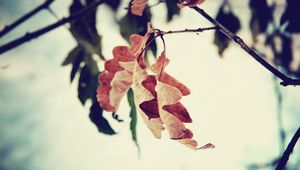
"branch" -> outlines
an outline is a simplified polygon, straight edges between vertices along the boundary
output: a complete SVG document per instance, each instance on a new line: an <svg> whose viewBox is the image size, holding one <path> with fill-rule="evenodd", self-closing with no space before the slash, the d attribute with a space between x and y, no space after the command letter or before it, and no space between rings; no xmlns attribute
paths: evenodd
<svg viewBox="0 0 300 170"><path fill-rule="evenodd" d="M286 149L281 158L278 165L277 166L275 170L284 170L284 169L286 166L289 159L290 154L292 153L295 146L300 136L300 126L292 138Z"/></svg>
<svg viewBox="0 0 300 170"><path fill-rule="evenodd" d="M281 85L284 86L295 85L293 86L300 85L300 79L293 79L288 77L282 73L266 61L253 50L238 36L234 34L221 24L209 15L202 9L196 6L194 7L190 7L193 9L217 27L218 27L219 32L220 31L229 38L233 40L235 43L239 44L241 48L245 51L251 56L264 67L272 73L277 77L282 80Z"/></svg>
<svg viewBox="0 0 300 170"><path fill-rule="evenodd" d="M63 18L57 22L40 29L30 33L27 33L23 36L5 44L1 46L0 47L0 54L2 54L22 44L40 36L61 26L67 23L77 19L88 13L91 9L92 10L104 2L102 0L98 0L92 3L93 4L88 5L84 8L66 18Z"/></svg>
<svg viewBox="0 0 300 170"><path fill-rule="evenodd" d="M151 32L154 34L154 37L148 41L146 45L142 50L142 53L156 38L160 37L164 37L162 36L170 34L185 33L199 33L204 31L215 30L219 27L203 27L205 28L189 29L180 30L168 31L163 31L159 29L155 28L153 30L155 31ZM164 44L164 51L165 49L165 42Z"/></svg>
<svg viewBox="0 0 300 170"><path fill-rule="evenodd" d="M169 34L180 33L197 33L210 30L215 30L219 28L217 27L205 27L205 28L189 29L180 30L170 31L162 31L158 29L153 29L159 32L158 34L161 36Z"/></svg>
<svg viewBox="0 0 300 170"><path fill-rule="evenodd" d="M11 31L19 25L27 20L33 16L40 11L44 9L46 9L55 1L53 0L48 0L46 1L42 4L37 7L28 13L24 15L20 18L15 21L9 25L5 26L0 32L0 38Z"/></svg>

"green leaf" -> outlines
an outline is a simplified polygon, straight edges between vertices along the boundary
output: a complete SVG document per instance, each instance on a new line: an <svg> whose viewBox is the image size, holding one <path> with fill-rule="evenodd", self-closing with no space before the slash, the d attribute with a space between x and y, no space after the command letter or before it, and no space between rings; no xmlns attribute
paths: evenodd
<svg viewBox="0 0 300 170"><path fill-rule="evenodd" d="M108 121L103 117L103 110L99 105L96 99L94 99L92 105L90 109L90 113L89 115L90 119L96 126L99 132L109 135L112 135L116 134L116 133L110 125Z"/></svg>
<svg viewBox="0 0 300 170"><path fill-rule="evenodd" d="M79 79L78 88L78 97L82 104L84 105L87 99L93 99L96 94L95 95L97 88L97 84L98 76L93 74L91 71L91 70L86 64L81 70Z"/></svg>
<svg viewBox="0 0 300 170"><path fill-rule="evenodd" d="M166 0L166 4L165 2L167 9L167 22L170 22L173 18L175 15L179 15L180 13L180 9L177 5L177 2L173 0Z"/></svg>
<svg viewBox="0 0 300 170"><path fill-rule="evenodd" d="M75 60L83 50L84 49L80 46L76 46L75 48L71 50L65 60L63 61L62 66L64 66L74 63Z"/></svg>
<svg viewBox="0 0 300 170"><path fill-rule="evenodd" d="M71 22L70 25L70 30L76 40L78 44L84 47L85 51L91 54L96 54L103 60L105 60L101 50L101 36L98 34L96 26L96 15L97 9L93 9L95 10L91 10L91 12L86 15L81 17L76 20ZM94 2L96 0L86 0L86 5L84 5L81 1L77 0L73 0L73 2L70 8L70 14L73 14L82 9L87 5L88 5Z"/></svg>
<svg viewBox="0 0 300 170"><path fill-rule="evenodd" d="M132 136L132 140L133 140L138 149L139 150L140 150L137 138L136 125L137 127L137 114L136 107L134 101L134 97L133 90L130 88L127 94L127 97L129 105L131 109L130 112L130 117L131 119L130 124L130 128Z"/></svg>
<svg viewBox="0 0 300 170"><path fill-rule="evenodd" d="M84 58L85 53L83 52L85 51L80 51L74 60L73 60L71 73L70 76L70 81L72 82L74 79L76 75L76 74L80 69L80 65Z"/></svg>

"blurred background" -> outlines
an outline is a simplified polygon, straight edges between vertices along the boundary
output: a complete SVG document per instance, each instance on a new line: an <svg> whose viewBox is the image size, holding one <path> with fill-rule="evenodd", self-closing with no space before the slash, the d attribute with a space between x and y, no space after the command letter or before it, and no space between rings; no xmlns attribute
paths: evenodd
<svg viewBox="0 0 300 170"><path fill-rule="evenodd" d="M128 12L129 0L106 0L97 9L73 21L8 51L0 55L0 170L48 170L57 169L94 170L98 169L109 170L129 169L134 170L170 169L175 170L244 170L266 170L274 168L288 143L299 126L300 120L300 87L283 87L279 85L280 81L254 60L237 45L215 31L207 31L199 34L191 33L166 35L167 55L171 62L167 68L167 72L188 86L192 93L182 99L194 122L186 126L191 128L200 145L210 142L216 145L216 149L193 151L170 139L165 131L161 140L155 139L142 121L139 115L129 109L133 106L128 104L131 98L124 98L117 113L113 114L102 110L96 101L97 75L103 71L104 59L112 58L111 48L118 45L128 45L128 36L134 33L145 34L146 24L149 20L154 27L167 31L189 28L207 27L212 25L190 8L177 9L176 2L169 0L157 4L157 0L151 0L142 17L133 16ZM207 0L201 6L205 11L241 37L254 49L280 70L291 77L299 77L300 53L299 21L296 10L300 8L298 0L268 0L251 0L247 1L231 0ZM28 20L10 32L0 37L0 46L23 35L56 22L62 18L75 13L87 6L93 4L94 0L55 0ZM14 21L46 1L43 0L0 0L0 30ZM147 55L148 62L152 64L163 49L162 42L158 40L150 46ZM300 146L298 142L288 163L288 170L300 170Z"/></svg>

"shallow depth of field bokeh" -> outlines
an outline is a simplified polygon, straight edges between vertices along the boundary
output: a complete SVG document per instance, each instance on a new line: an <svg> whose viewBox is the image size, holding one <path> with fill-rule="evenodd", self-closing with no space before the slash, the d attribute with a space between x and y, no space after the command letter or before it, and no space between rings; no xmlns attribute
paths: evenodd
<svg viewBox="0 0 300 170"><path fill-rule="evenodd" d="M179 34L166 36L167 54L171 61L167 69L168 73L187 85L192 91L191 95L184 97L182 101L189 111L194 123L188 125L194 132L195 139L201 144L210 142L216 145L216 149L193 151L170 139L165 131L161 140L155 138L138 116L137 136L140 149L140 153L131 138L129 127L129 108L126 98L122 100L118 115L125 122L119 123L111 117L110 113L103 114L118 134L112 136L101 134L88 117L89 103L84 108L80 103L77 97L77 84L69 81L71 67L62 67L61 64L68 52L77 44L66 27L63 26L27 43L0 56L0 170L65 170L69 169L80 170L153 170L236 170L249 169L256 170L257 166L272 162L282 154L283 147L280 138L278 120L278 87L282 97L281 110L283 129L286 135L285 147L300 124L300 87L280 87L279 81L274 83L274 76L256 62L238 46L231 43L221 59L213 42L213 32ZM172 30L210 26L210 24L198 14L188 8L182 9L180 17L176 16L170 24L165 22L166 14L164 5L158 5L150 9L153 15L152 22L154 27L164 30ZM97 15L97 29L102 36L103 55L108 59L112 57L111 51L114 46L128 44L120 35L118 25L113 17L113 13L106 5L100 5ZM0 28L13 21L44 1L40 0L0 0ZM0 45L33 30L57 21L48 11L42 11L10 33L0 39ZM242 28L238 33L248 44L252 43L248 24L250 15L247 1L231 0L234 11L240 19ZM68 10L71 0L55 1L51 7L59 17L68 16ZM295 170L300 169L300 146L299 142L289 160L289 168ZM210 14L215 16L222 0L208 0L201 6ZM126 13L125 9L117 14L118 19ZM158 41L158 52L162 50L162 43ZM127 1L123 1L121 8L127 7ZM102 69L104 62L99 60L98 64ZM272 169L271 165L258 169ZM278 14L284 9L278 9Z"/></svg>

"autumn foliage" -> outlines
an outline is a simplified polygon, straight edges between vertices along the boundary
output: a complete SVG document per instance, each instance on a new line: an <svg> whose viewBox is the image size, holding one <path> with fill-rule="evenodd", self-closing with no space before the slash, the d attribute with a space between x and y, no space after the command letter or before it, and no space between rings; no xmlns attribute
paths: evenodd
<svg viewBox="0 0 300 170"><path fill-rule="evenodd" d="M117 111L121 100L127 93L127 91L132 87L134 94L134 98L135 104L146 125L151 131L156 138L161 138L161 133L164 129L168 130L170 138L179 142L193 149L197 149L197 142L193 139L193 135L192 131L186 128L184 123L191 123L192 121L187 110L180 101L182 97L190 94L190 90L184 85L164 71L164 68L168 65L169 61L164 50L154 64L149 69L144 62L144 53L151 34L155 34L154 30L149 23L147 33L143 36L134 34L130 36L131 45L130 47L122 46L118 46L113 49L113 59L109 60L105 62L105 72L99 75L99 84L97 98L100 104L105 110L113 112ZM199 148L214 148L211 143Z"/></svg>

